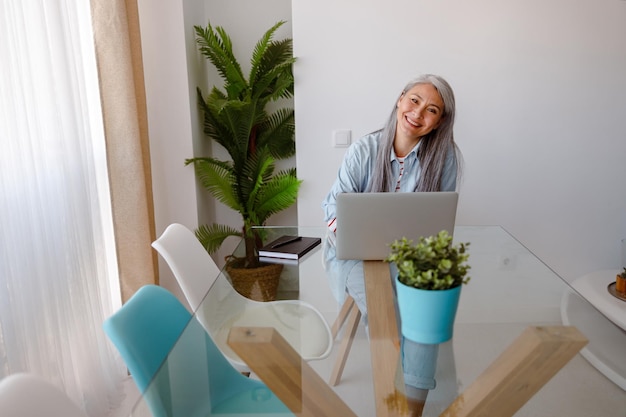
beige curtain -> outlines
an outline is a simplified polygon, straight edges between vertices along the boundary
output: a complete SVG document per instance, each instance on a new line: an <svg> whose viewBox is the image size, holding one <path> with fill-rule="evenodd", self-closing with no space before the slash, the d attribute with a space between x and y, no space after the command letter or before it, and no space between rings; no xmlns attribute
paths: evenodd
<svg viewBox="0 0 626 417"><path fill-rule="evenodd" d="M137 0L91 0L92 17L105 133L115 235L122 301L126 301L141 286L150 283L158 283L156 256L150 245L155 238L154 218L150 166L147 118Z"/></svg>

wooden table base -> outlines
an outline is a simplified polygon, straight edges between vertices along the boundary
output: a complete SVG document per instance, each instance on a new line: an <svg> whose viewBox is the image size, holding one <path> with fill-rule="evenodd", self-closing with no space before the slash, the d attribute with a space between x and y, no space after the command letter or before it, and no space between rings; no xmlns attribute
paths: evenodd
<svg viewBox="0 0 626 417"><path fill-rule="evenodd" d="M585 346L587 339L573 326L533 327L531 326L524 331L485 371L471 386L455 400L442 416L451 417L491 416L506 417L511 416ZM398 383L399 336L397 330L392 284L388 264L380 261L365 261L364 266L373 377L377 412L377 417L398 416L420 416L422 404L408 401L402 391L401 383Z"/></svg>
<svg viewBox="0 0 626 417"><path fill-rule="evenodd" d="M487 416L510 417L567 363L588 341L575 327L567 326L536 327L530 326L448 407L442 417L470 417ZM232 328L227 342L233 349L284 403L298 416L334 416L343 417L356 416L353 412L333 390L298 354L277 331L271 328L252 327L248 328ZM365 261L364 266L373 379L376 404L376 417L420 416L424 404L418 401L406 401L401 365L399 361L400 347L392 284L389 274L389 265L383 262Z"/></svg>

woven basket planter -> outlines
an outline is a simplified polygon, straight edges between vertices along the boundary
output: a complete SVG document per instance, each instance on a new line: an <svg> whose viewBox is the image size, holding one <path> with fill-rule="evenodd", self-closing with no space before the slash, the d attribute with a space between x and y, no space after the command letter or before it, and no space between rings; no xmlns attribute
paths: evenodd
<svg viewBox="0 0 626 417"><path fill-rule="evenodd" d="M243 268L244 258L231 258L228 259L225 269L236 291L245 297L257 301L271 301L275 300L277 295L280 276L283 269L283 264L278 264L262 263L260 267L256 268Z"/></svg>

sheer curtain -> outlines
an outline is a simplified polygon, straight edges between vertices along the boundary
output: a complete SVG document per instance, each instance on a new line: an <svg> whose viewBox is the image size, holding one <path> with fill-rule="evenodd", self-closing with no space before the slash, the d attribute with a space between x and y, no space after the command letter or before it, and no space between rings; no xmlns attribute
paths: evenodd
<svg viewBox="0 0 626 417"><path fill-rule="evenodd" d="M102 331L102 320L121 306L102 121L89 3L81 0L2 0L0 4L0 339L0 377L19 371L34 372L57 384L92 416L104 416L115 402L119 383L125 374L125 367Z"/></svg>

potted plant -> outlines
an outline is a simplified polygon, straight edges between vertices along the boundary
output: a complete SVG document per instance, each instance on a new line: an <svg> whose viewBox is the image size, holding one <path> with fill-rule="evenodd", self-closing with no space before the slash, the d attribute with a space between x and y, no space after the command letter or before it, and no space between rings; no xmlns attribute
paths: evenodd
<svg viewBox="0 0 626 417"><path fill-rule="evenodd" d="M279 276L282 265L260 263L257 252L264 242L255 226L263 226L270 216L295 204L301 181L297 178L295 168L276 171L275 161L295 155L295 129L293 109L280 108L270 113L268 104L282 98L292 97L294 81L291 67L295 60L292 54L292 39L272 40L276 30L286 22L280 21L270 28L256 44L251 59L251 69L247 79L233 53L231 39L222 27L212 27L210 23L206 27L194 26L197 44L202 55L214 65L223 81L223 90L214 85L206 97L198 87L198 101L203 114L203 124L206 137L220 145L228 152L230 159L222 160L212 157L197 157L186 160L186 164L193 164L198 180L217 200L241 214L243 224L238 228L221 224L200 225L196 232L197 237L209 253L216 251L228 236L242 237L245 242L245 258L228 260L227 269L232 280L236 269L247 273L250 288L258 287L258 280L265 275L264 269L277 270ZM260 296L264 300L274 299L271 293ZM277 275L269 287L276 287L279 281Z"/></svg>
<svg viewBox="0 0 626 417"><path fill-rule="evenodd" d="M444 230L433 236L421 237L416 244L405 238L395 241L390 245L391 251L385 261L394 263L397 268L396 287L402 334L407 338L419 343L443 343L451 338L453 326L460 295L461 285L469 282L468 271L471 267L466 263L470 255L467 251L469 243L452 244L452 237Z"/></svg>
<svg viewBox="0 0 626 417"><path fill-rule="evenodd" d="M623 271L616 276L616 282L615 289L620 295L625 296L626 296L626 266Z"/></svg>

